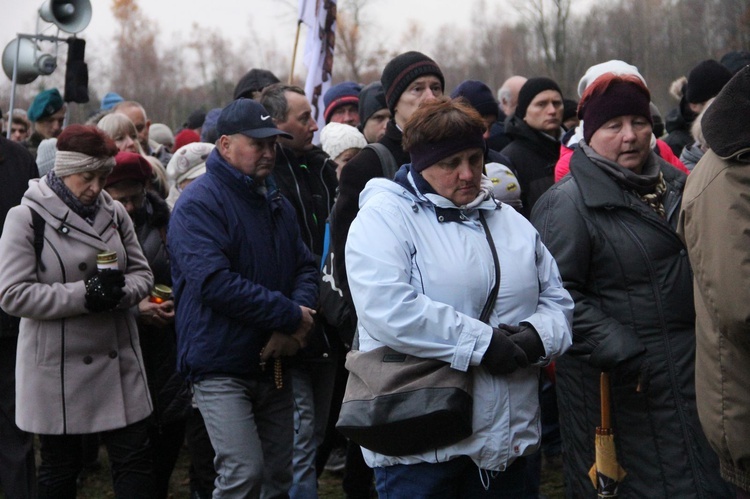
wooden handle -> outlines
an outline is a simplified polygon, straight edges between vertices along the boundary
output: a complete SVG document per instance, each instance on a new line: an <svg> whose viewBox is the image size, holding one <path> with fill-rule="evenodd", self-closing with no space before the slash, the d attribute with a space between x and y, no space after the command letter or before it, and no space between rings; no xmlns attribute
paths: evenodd
<svg viewBox="0 0 750 499"><path fill-rule="evenodd" d="M608 373L602 371L600 378L601 407L601 425L603 429L610 428L610 385Z"/></svg>

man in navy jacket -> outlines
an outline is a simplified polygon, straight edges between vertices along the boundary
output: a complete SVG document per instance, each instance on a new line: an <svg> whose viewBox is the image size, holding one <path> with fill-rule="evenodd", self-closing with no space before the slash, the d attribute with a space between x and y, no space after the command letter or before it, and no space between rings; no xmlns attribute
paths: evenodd
<svg viewBox="0 0 750 499"><path fill-rule="evenodd" d="M268 497L285 496L292 482L293 402L290 379L282 359L295 354L306 342L311 329L317 296L318 268L299 231L294 209L280 194L270 177L275 161L276 137L288 135L276 127L263 105L249 99L238 99L222 110L216 126L220 137L206 163L207 173L192 183L181 195L172 214L168 236L175 294L179 369L193 384L195 396L217 456L216 497L255 497L261 492Z"/></svg>

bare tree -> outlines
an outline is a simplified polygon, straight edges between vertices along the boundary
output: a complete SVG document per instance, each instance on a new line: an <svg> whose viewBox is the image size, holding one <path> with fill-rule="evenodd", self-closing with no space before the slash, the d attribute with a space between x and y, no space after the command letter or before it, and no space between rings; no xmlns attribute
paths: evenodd
<svg viewBox="0 0 750 499"><path fill-rule="evenodd" d="M526 0L518 6L525 20L534 32L536 42L532 47L532 59L536 57L542 62L547 73L558 82L564 85L569 77L567 63L569 56L569 33L571 9L574 0Z"/></svg>
<svg viewBox="0 0 750 499"><path fill-rule="evenodd" d="M157 24L146 19L140 9L137 0L112 0L112 11L119 28L116 35L112 71L112 86L118 89L118 93L130 99L138 100L150 115L168 115L170 107L163 94L167 86L165 79L171 69L167 61L160 58L156 50L158 31Z"/></svg>

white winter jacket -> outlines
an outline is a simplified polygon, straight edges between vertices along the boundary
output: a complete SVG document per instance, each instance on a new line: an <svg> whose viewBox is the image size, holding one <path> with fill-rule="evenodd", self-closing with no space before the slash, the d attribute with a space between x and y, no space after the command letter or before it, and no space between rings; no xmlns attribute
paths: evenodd
<svg viewBox="0 0 750 499"><path fill-rule="evenodd" d="M518 457L532 453L538 447L540 436L538 393L539 366L562 354L571 344L572 299L564 288L555 262L532 225L510 206L496 203L490 196L473 209L462 209L437 194L421 194L430 190L423 178L410 172L410 165L404 165L393 181L381 178L370 180L360 196L360 210L349 231L346 248L347 274L358 319L359 349L364 352L386 345L400 352L426 358L440 359L463 371L471 369L474 379L473 435L453 445L412 456L386 456L363 449L365 460L372 467L423 462L441 462L463 455L471 457L480 469L502 471ZM509 375L493 376L480 363L492 337L492 326L477 320L495 281L493 257L478 215L479 208L483 211L495 242L501 269L500 288L490 321L493 326L501 323L516 325L523 321L531 323L539 334L546 350L545 358L531 367L518 370Z"/></svg>

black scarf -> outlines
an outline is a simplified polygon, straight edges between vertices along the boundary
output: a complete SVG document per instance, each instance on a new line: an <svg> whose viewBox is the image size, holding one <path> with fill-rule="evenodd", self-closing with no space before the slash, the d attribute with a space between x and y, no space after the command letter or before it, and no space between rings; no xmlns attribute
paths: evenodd
<svg viewBox="0 0 750 499"><path fill-rule="evenodd" d="M93 203L89 205L84 205L68 188L60 178L55 175L54 170L50 170L47 175L47 183L53 192L74 212L92 226L99 207L99 198Z"/></svg>

